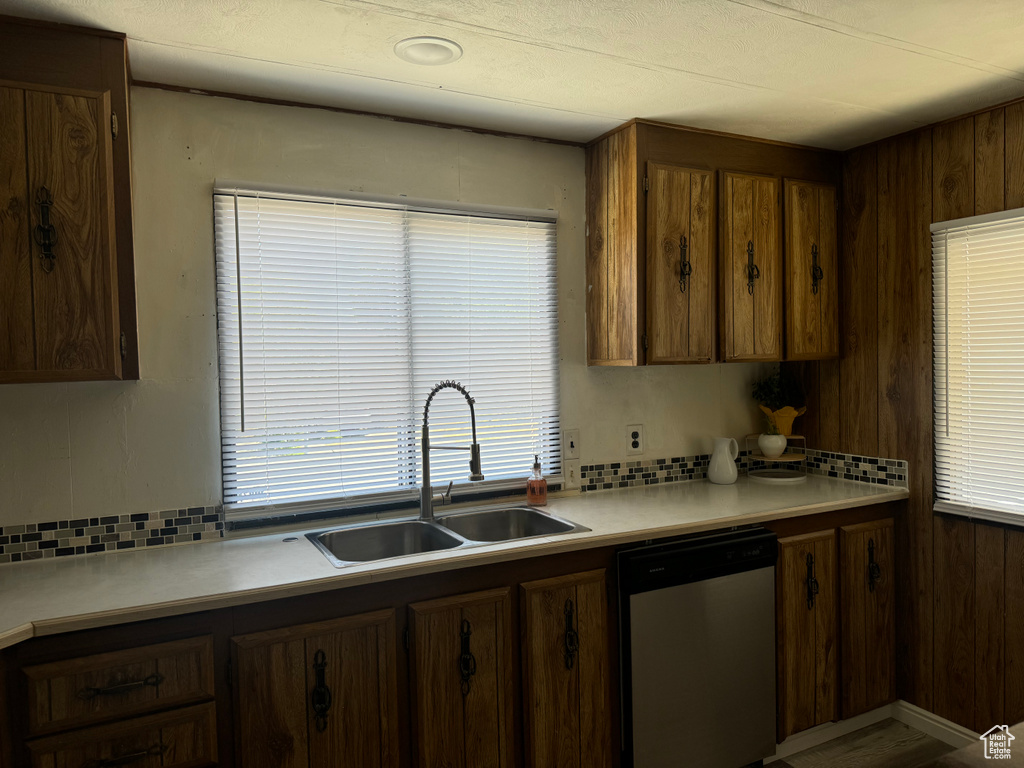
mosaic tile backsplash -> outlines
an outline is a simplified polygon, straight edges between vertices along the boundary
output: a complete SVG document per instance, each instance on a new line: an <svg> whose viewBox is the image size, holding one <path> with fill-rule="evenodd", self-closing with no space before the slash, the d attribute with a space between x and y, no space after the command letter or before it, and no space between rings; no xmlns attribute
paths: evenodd
<svg viewBox="0 0 1024 768"><path fill-rule="evenodd" d="M0 527L0 564L59 557L189 543L222 538L224 530L224 513L220 506L208 506L149 513L135 513ZM618 462L581 466L581 492L610 489L706 479L710 455L703 455ZM908 484L907 461L870 457L808 449L806 467L808 473L867 483L905 488ZM794 465L752 461L750 451L741 451L736 463L740 472L746 472L752 465L777 467Z"/></svg>
<svg viewBox="0 0 1024 768"><path fill-rule="evenodd" d="M194 507L151 513L137 513L65 520L0 527L0 563L20 562L45 558L87 554L99 552L142 548L200 541L223 537L224 517L221 507Z"/></svg>
<svg viewBox="0 0 1024 768"><path fill-rule="evenodd" d="M606 463L580 466L581 492L706 479L710 455L701 454L693 456ZM907 487L907 461L870 457L807 449L805 466L808 473L867 483ZM751 458L751 452L742 450L736 461L739 471L744 473L753 466L772 468L794 468L792 463L783 463L756 461Z"/></svg>

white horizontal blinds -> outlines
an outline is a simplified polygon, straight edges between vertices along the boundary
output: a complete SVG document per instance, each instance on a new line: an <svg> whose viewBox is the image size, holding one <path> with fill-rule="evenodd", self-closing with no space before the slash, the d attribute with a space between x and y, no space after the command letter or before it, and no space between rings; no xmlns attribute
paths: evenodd
<svg viewBox="0 0 1024 768"><path fill-rule="evenodd" d="M1024 513L1024 296L1024 210L1010 214L954 221L949 226L933 225L932 244L933 257L936 510L985 516Z"/></svg>
<svg viewBox="0 0 1024 768"><path fill-rule="evenodd" d="M441 378L461 378L478 401L478 428L487 480L523 476L529 465L521 455L515 471L504 472L498 457L520 444L520 454L557 450L557 397L534 398L530 388L520 389L520 356L531 340L530 332L548 332L538 347L548 353L546 377L556 383L554 304L524 322L502 306L483 307L495 296L483 287L502 281L506 262L538 262L522 270L518 291L527 292L531 278L538 283L537 309L554 290L554 225L408 211L403 207L249 194L215 194L221 384L222 451L225 504L236 511L290 508L327 508L373 497L414 497L419 473L419 429L426 392ZM444 394L431 407L433 441L467 443L468 409ZM424 253L433 252L432 267L413 269L415 227L433 219L443 220L459 232L448 248L461 258L444 258L444 238L425 237ZM433 456L434 480L467 480L468 453L439 452ZM535 411L531 438L507 427L509 413L528 419L505 402L520 397ZM491 363L496 344L508 355L503 371ZM447 298L436 287L458 286ZM419 371L421 359L431 373ZM487 461L493 446L496 461Z"/></svg>
<svg viewBox="0 0 1024 768"><path fill-rule="evenodd" d="M535 454L539 454L546 474L560 474L560 433L558 417L557 303L555 275L555 224L543 222L409 212L409 254L412 291L413 363L416 398L420 402L438 380L452 378L464 383L476 401L478 440L481 445L483 472L488 479L528 476ZM468 445L471 437L465 398L454 392L443 392L430 405L431 442L435 444ZM438 450L431 457L432 482L466 479L468 453Z"/></svg>

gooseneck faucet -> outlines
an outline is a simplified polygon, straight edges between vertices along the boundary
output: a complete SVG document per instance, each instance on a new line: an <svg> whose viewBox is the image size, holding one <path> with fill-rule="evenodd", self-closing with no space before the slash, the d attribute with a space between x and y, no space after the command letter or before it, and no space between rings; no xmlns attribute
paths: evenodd
<svg viewBox="0 0 1024 768"><path fill-rule="evenodd" d="M480 447L477 442L474 400L463 385L456 381L448 380L437 383L429 394L424 406L421 445L422 465L422 485L420 495L420 520L432 521L434 517L433 508L434 501L443 504L450 502L452 482L449 483L447 491L435 497L431 486L430 475L430 450L470 450L470 481L481 481L485 479L481 469ZM429 408L434 397L442 390L447 388L455 389L465 397L469 406L472 429L472 442L470 446L431 446L429 436Z"/></svg>

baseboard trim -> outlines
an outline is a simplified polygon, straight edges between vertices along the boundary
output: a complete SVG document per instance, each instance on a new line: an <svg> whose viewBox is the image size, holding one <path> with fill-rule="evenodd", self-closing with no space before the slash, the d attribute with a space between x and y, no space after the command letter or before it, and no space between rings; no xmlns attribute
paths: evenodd
<svg viewBox="0 0 1024 768"><path fill-rule="evenodd" d="M968 729L903 700L899 700L849 719L820 725L793 735L777 746L774 756L764 759L765 764L788 757L889 718L899 721L949 745L958 749L975 743L980 736Z"/></svg>
<svg viewBox="0 0 1024 768"><path fill-rule="evenodd" d="M903 700L899 700L891 705L893 712L892 717L907 725L925 733L958 749L977 742L980 736L972 730L959 725Z"/></svg>
<svg viewBox="0 0 1024 768"><path fill-rule="evenodd" d="M888 718L896 718L893 709L895 704L888 704L869 712L844 720L823 724L793 735L777 746L775 756L764 759L766 765L774 760L779 760L817 746Z"/></svg>

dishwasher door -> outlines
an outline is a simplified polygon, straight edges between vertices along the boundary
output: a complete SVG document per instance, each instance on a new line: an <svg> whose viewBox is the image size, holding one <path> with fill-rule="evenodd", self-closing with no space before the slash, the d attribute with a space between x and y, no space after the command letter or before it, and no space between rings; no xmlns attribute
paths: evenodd
<svg viewBox="0 0 1024 768"><path fill-rule="evenodd" d="M742 768L774 754L776 742L775 582L773 537L771 544L772 564L705 578L691 575L694 580L631 594L623 593L624 624L623 651L630 655L623 659L625 705L624 716L624 764L639 768ZM709 569L709 574L744 567L733 554L728 565ZM660 567L656 561L649 566L656 573ZM672 571L669 563L660 572ZM685 551L675 556L685 558Z"/></svg>

